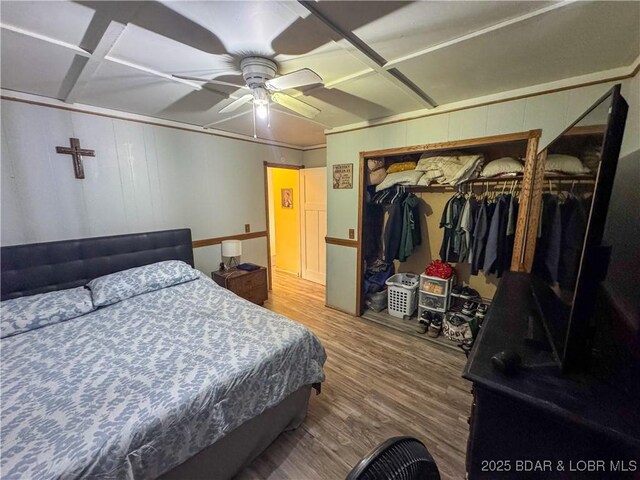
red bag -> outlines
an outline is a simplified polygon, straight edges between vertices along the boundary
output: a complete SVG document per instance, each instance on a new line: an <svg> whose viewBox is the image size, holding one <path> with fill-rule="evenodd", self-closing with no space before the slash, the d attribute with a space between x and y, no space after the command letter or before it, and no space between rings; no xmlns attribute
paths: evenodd
<svg viewBox="0 0 640 480"><path fill-rule="evenodd" d="M436 260L430 263L425 270L425 274L429 276L436 277L444 279L450 278L454 273L454 269L449 263L443 262L439 260Z"/></svg>

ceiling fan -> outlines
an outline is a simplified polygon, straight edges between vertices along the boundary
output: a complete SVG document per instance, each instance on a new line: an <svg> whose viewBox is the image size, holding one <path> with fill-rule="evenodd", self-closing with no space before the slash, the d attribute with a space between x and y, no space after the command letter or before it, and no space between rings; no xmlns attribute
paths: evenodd
<svg viewBox="0 0 640 480"><path fill-rule="evenodd" d="M269 120L270 115L269 108L270 101L278 104L306 118L313 118L321 111L315 107L281 91L303 86L323 83L322 78L315 72L307 68L302 69L286 74L277 76L277 65L273 60L258 56L251 56L243 58L240 65L246 85L240 85L212 79L180 75L172 75L177 78L246 89L251 92L238 98L221 109L219 113L229 113L252 101L254 110L254 138L255 136L255 116Z"/></svg>

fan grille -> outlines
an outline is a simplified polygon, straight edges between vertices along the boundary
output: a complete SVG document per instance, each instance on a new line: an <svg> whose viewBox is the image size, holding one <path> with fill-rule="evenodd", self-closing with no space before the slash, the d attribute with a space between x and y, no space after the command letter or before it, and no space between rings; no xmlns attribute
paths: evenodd
<svg viewBox="0 0 640 480"><path fill-rule="evenodd" d="M435 480L440 478L437 467L426 447L419 440L408 437L402 437L395 439L391 439L388 446L372 456L355 477L348 477L359 480Z"/></svg>

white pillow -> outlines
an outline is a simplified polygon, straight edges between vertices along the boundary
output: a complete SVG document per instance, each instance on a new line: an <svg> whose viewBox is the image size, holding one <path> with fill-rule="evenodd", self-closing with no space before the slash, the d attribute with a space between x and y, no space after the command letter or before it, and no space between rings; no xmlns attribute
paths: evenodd
<svg viewBox="0 0 640 480"><path fill-rule="evenodd" d="M480 174L481 177L491 177L506 173L521 173L525 170L523 164L519 161L511 157L504 157L492 161L485 165L485 166Z"/></svg>
<svg viewBox="0 0 640 480"><path fill-rule="evenodd" d="M110 305L132 297L138 295L194 280L199 276L196 270L184 262L177 260L168 260L117 272L93 279L86 285L91 291L92 303L97 307Z"/></svg>
<svg viewBox="0 0 640 480"><path fill-rule="evenodd" d="M417 185L419 180L423 176L424 172L420 171L412 170L405 171L387 174L385 178L380 184L376 186L376 192L377 192L395 185L401 184L404 185Z"/></svg>
<svg viewBox="0 0 640 480"><path fill-rule="evenodd" d="M89 290L83 287L68 289L12 299L0 302L1 319L0 328L0 339L46 326L75 318L95 310Z"/></svg>
<svg viewBox="0 0 640 480"><path fill-rule="evenodd" d="M573 156L561 154L548 154L545 165L545 171L552 171L573 174L583 174L590 173L590 170L583 165L579 158Z"/></svg>

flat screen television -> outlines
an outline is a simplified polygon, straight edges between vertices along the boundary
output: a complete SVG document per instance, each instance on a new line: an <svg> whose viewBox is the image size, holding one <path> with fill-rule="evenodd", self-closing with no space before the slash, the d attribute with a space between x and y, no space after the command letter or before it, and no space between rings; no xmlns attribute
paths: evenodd
<svg viewBox="0 0 640 480"><path fill-rule="evenodd" d="M606 274L609 251L602 243L606 218L625 126L628 105L620 93L620 85L616 85L569 127L545 147L548 166L565 164L563 168L568 168L572 165L570 157L579 158L584 168L568 176L546 172L544 179L549 191L544 193L540 220L536 249L532 271L532 286L544 326L555 357L563 371L584 369L589 355L593 329L591 323L598 286Z"/></svg>

